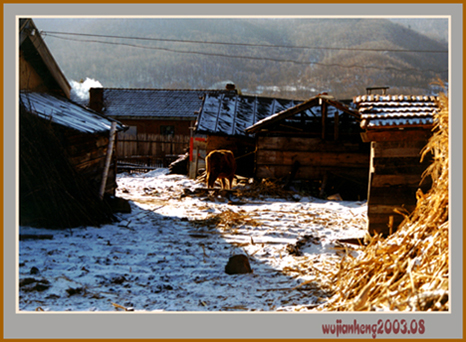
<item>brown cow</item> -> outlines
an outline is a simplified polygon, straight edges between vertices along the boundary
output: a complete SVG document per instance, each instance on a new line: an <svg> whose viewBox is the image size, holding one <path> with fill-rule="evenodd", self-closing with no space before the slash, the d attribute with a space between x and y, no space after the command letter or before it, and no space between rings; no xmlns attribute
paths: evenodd
<svg viewBox="0 0 466 342"><path fill-rule="evenodd" d="M231 151L227 150L215 150L210 152L207 156L205 160L206 164L206 169L207 175L206 180L208 188L213 188L214 184L217 178L221 180L222 188L227 189L231 189L234 176L237 167L236 162L234 155ZM229 185L227 187L227 180L229 181Z"/></svg>

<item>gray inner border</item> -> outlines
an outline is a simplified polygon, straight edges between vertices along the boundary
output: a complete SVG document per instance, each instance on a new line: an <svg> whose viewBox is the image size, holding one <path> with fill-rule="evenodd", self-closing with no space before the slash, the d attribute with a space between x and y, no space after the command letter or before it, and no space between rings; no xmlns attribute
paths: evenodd
<svg viewBox="0 0 466 342"><path fill-rule="evenodd" d="M434 338L462 338L463 307L462 281L463 273L462 242L462 209L463 205L462 188L462 113L463 75L462 62L463 41L462 4L240 4L43 4L4 4L4 186L4 338L251 338L306 338L325 337L336 338L336 335L322 335L321 324L335 324L338 319L344 324L352 324L354 320L361 324L377 324L379 319L385 320L404 319L409 323L414 319L424 319L427 333L411 337ZM452 123L450 127L451 141L451 175L453 185L451 189L451 265L452 269L451 284L451 313L400 314L392 313L324 313L320 314L292 313L205 313L201 314L165 313L161 314L113 313L92 314L88 313L21 313L15 314L15 288L16 268L12 260L16 260L15 239L15 181L15 117L15 73L15 15L27 16L48 15L180 15L269 15L384 16L388 15L437 16L451 16L452 56L452 69L450 82ZM412 336L396 335L383 335L378 338L407 338ZM371 333L357 337L372 338Z"/></svg>

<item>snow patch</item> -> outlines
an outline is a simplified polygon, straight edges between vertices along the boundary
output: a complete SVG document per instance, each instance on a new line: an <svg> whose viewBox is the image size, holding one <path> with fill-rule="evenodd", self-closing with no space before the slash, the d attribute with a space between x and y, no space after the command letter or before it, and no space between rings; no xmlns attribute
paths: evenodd
<svg viewBox="0 0 466 342"><path fill-rule="evenodd" d="M167 169L158 169L144 174L118 174L117 196L130 200L132 213L119 215L119 221L99 227L85 227L69 230L55 230L20 227L20 234L53 234L53 239L26 239L19 242L19 291L18 306L21 311L82 311L93 312L131 310L144 312L175 311L191 312L214 311L308 311L324 305L325 293L319 285L320 280L314 272L296 272L305 260L314 261L313 267L323 267L321 261L335 261L340 257L335 238L360 238L365 234L366 202L339 202L323 201L310 197L302 197L298 202L272 198L256 202L252 200L241 205L199 197L181 196L186 188L193 189L204 185L180 175L167 175ZM224 272L229 257L236 254L248 255L253 274L229 275ZM225 225L220 218L228 214L240 216L241 220ZM298 241L306 241L300 248L300 255L292 250ZM290 290L306 281L310 283L298 290Z"/></svg>

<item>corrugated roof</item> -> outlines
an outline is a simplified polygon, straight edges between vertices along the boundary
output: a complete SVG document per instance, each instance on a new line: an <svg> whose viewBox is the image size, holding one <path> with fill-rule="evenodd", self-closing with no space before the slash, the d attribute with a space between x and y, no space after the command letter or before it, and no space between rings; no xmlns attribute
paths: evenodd
<svg viewBox="0 0 466 342"><path fill-rule="evenodd" d="M254 96L222 93L220 94L207 94L203 107L199 116L196 130L197 133L218 134L235 136L246 136L245 129L259 121L276 113L295 106L302 101Z"/></svg>
<svg viewBox="0 0 466 342"><path fill-rule="evenodd" d="M103 88L103 113L108 116L115 117L151 117L196 118L202 106L203 99L206 93L216 92L214 93L222 92L222 90L181 90L159 89L134 89L112 88Z"/></svg>
<svg viewBox="0 0 466 342"><path fill-rule="evenodd" d="M33 113L43 118L48 119L57 124L86 133L97 133L109 131L113 120L103 117L95 112L73 102L65 98L56 97L46 93L28 92L22 91L20 94L21 101L29 112ZM116 129L123 130L123 125L119 122Z"/></svg>
<svg viewBox="0 0 466 342"><path fill-rule="evenodd" d="M438 111L438 97L433 96L415 95L362 95L354 98L353 100L359 110L362 119L366 121L365 128L384 128L404 126L429 126L433 124L433 114Z"/></svg>

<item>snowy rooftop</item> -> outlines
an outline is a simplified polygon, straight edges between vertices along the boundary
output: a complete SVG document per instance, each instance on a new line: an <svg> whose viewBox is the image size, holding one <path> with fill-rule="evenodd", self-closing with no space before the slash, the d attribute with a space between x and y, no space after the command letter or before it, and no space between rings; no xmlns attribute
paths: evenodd
<svg viewBox="0 0 466 342"><path fill-rule="evenodd" d="M368 120L367 128L376 128L397 126L432 125L433 121L433 114L438 111L438 98L434 96L410 95L363 95L354 98L354 102L357 106L362 119Z"/></svg>
<svg viewBox="0 0 466 342"><path fill-rule="evenodd" d="M65 98L53 96L49 94L33 92L21 92L20 98L27 110L43 118L49 119L53 122L60 125L86 133L97 133L109 131L113 120L105 118L100 115ZM117 129L122 129L124 125L118 124Z"/></svg>
<svg viewBox="0 0 466 342"><path fill-rule="evenodd" d="M180 90L158 89L133 89L111 88L104 88L103 93L103 102L104 104L103 113L108 116L115 117L150 117L197 118L197 113L201 109L203 99L206 93L213 92L215 93L222 92L222 90Z"/></svg>
<svg viewBox="0 0 466 342"><path fill-rule="evenodd" d="M204 105L198 119L197 133L219 134L234 135L246 135L244 130L259 121L274 114L295 106L303 101L252 96L226 94L207 94Z"/></svg>

